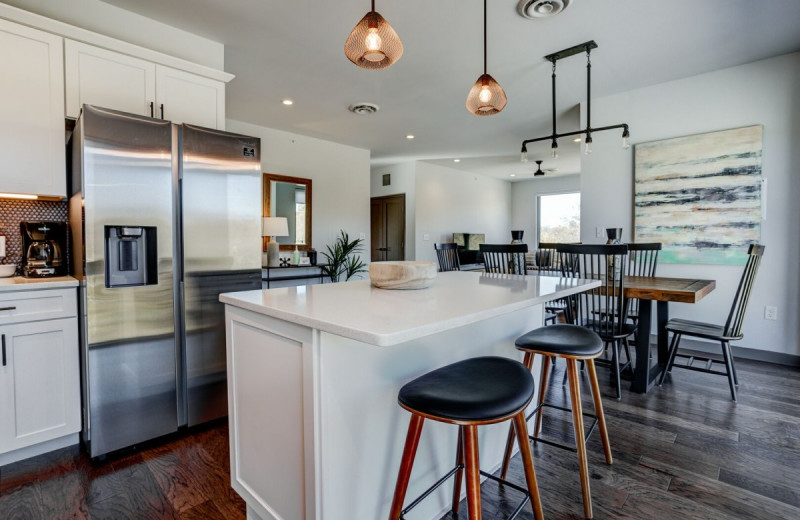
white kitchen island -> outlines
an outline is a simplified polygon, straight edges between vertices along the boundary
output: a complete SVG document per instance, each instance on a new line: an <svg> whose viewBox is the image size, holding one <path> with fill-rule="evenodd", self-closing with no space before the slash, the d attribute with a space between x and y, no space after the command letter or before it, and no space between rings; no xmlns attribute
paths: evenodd
<svg viewBox="0 0 800 520"><path fill-rule="evenodd" d="M375 289L365 281L221 294L220 299L226 306L229 415L232 487L246 500L249 520L377 520L387 518L410 415L396 404L397 391L403 384L428 371L465 358L492 354L522 360L522 355L514 347L515 338L542 324L544 302L597 286L597 281L531 276L441 272L431 288L407 291ZM454 466L457 427L426 420L407 495L409 501ZM504 423L480 428L481 468L492 471L499 466L509 425ZM452 482L442 487L408 515L409 519L436 519L449 509Z"/></svg>

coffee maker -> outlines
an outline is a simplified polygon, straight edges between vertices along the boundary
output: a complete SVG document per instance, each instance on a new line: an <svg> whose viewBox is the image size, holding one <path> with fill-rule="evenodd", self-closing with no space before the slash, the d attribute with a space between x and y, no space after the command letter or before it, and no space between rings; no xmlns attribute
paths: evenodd
<svg viewBox="0 0 800 520"><path fill-rule="evenodd" d="M66 256L67 227L65 222L42 221L38 222L24 222L20 223L22 239L22 272L23 276L32 278L45 277L64 276L68 275Z"/></svg>

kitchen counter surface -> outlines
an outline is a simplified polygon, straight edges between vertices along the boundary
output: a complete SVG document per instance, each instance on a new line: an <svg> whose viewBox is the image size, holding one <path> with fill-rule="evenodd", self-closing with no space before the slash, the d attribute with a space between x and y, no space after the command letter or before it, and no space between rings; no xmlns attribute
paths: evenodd
<svg viewBox="0 0 800 520"><path fill-rule="evenodd" d="M33 290L57 288L78 287L78 280L69 276L45 278L27 278L19 276L0 278L0 292L7 292L25 290Z"/></svg>
<svg viewBox="0 0 800 520"><path fill-rule="evenodd" d="M439 273L431 288L416 290L385 290L372 287L368 280L334 284L315 285L221 294L219 299L224 303L283 320L378 346L394 345L504 314L596 287L600 282L590 280L467 272L445 272Z"/></svg>

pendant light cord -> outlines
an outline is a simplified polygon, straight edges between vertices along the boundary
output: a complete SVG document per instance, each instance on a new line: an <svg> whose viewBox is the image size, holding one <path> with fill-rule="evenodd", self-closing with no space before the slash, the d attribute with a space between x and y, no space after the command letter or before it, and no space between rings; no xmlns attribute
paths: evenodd
<svg viewBox="0 0 800 520"><path fill-rule="evenodd" d="M488 73L487 72L487 0L484 0L484 74Z"/></svg>
<svg viewBox="0 0 800 520"><path fill-rule="evenodd" d="M371 3L371 11L374 12L375 12L375 0L372 0Z"/></svg>

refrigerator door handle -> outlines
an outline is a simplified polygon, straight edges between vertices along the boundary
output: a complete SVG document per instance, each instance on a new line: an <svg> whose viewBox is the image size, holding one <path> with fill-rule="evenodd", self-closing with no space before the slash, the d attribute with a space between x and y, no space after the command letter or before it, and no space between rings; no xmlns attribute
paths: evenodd
<svg viewBox="0 0 800 520"><path fill-rule="evenodd" d="M2 366L6 366L7 364L6 351L6 341L5 334L2 334Z"/></svg>

